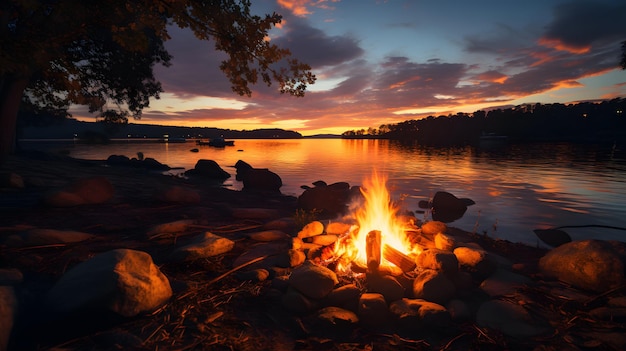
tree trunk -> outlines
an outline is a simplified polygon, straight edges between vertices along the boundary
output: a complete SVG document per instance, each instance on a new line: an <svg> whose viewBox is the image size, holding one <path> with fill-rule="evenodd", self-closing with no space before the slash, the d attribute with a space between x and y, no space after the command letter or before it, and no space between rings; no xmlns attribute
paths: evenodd
<svg viewBox="0 0 626 351"><path fill-rule="evenodd" d="M23 94L28 82L26 78L18 78L11 76L4 76L0 81L0 164L4 162L10 154L14 153L16 144L16 127L17 117Z"/></svg>

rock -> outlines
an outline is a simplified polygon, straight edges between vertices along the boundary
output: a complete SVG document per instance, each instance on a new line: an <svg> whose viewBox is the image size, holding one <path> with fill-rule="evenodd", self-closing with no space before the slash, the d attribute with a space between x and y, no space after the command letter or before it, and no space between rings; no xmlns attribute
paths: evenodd
<svg viewBox="0 0 626 351"><path fill-rule="evenodd" d="M15 323L15 319L17 315L18 303L13 287L9 286L0 286L0 351L4 351L8 349L8 345L12 330Z"/></svg>
<svg viewBox="0 0 626 351"><path fill-rule="evenodd" d="M50 192L44 196L43 201L45 204L53 207L70 207L88 204L98 204L103 203L111 199L114 194L114 188L110 181L105 177L101 176L80 179L74 182L62 190Z"/></svg>
<svg viewBox="0 0 626 351"><path fill-rule="evenodd" d="M236 162L235 167L237 171L236 180L242 181L244 186L242 190L250 191L273 192L280 192L280 188L282 185L282 179L275 173L267 169L255 168L240 160Z"/></svg>
<svg viewBox="0 0 626 351"><path fill-rule="evenodd" d="M270 274L268 270L264 269L253 269L255 270L245 271L241 271L237 272L237 276L240 280L245 281L260 282L264 281L268 279Z"/></svg>
<svg viewBox="0 0 626 351"><path fill-rule="evenodd" d="M229 173L225 171L213 160L199 159L196 163L193 169L186 171L184 175L191 176L201 176L210 179L210 180L223 181L231 177Z"/></svg>
<svg viewBox="0 0 626 351"><path fill-rule="evenodd" d="M535 229L534 232L538 238L548 245L552 247L557 247L561 245L572 241L571 237L565 232L561 230L555 229Z"/></svg>
<svg viewBox="0 0 626 351"><path fill-rule="evenodd" d="M298 198L298 208L309 211L314 210L318 210L327 215L335 215L345 213L352 198L359 193L355 189L351 189L349 184L345 182L339 182L327 186L325 183L319 183L313 188L306 189Z"/></svg>
<svg viewBox="0 0 626 351"><path fill-rule="evenodd" d="M302 239L322 234L324 230L324 228L323 224L319 221L312 221L306 225L298 232L297 237Z"/></svg>
<svg viewBox="0 0 626 351"><path fill-rule="evenodd" d="M281 301L284 307L293 312L298 313L306 313L314 310L317 308L317 304L312 300L297 290L290 287L285 294L281 297Z"/></svg>
<svg viewBox="0 0 626 351"><path fill-rule="evenodd" d="M157 198L165 202L177 203L186 204L195 204L200 203L201 199L200 194L196 191L187 187L177 186L172 186L165 191L161 194L157 194Z"/></svg>
<svg viewBox="0 0 626 351"><path fill-rule="evenodd" d="M383 295L387 303L391 303L404 297L405 293L404 287L392 276L385 275L383 276L376 274L368 274L366 279L368 288L367 292L374 293L379 293Z"/></svg>
<svg viewBox="0 0 626 351"><path fill-rule="evenodd" d="M383 295L378 293L363 293L359 300L359 305L357 314L362 324L367 327L377 329L382 327L389 326L391 317L388 306Z"/></svg>
<svg viewBox="0 0 626 351"><path fill-rule="evenodd" d="M326 305L347 308L353 311L357 311L358 307L358 303L361 292L358 287L354 284L346 284L331 291L327 296L324 301Z"/></svg>
<svg viewBox="0 0 626 351"><path fill-rule="evenodd" d="M326 337L342 337L346 335L349 335L359 322L359 317L353 312L342 308L330 306L320 309L312 316L307 319L307 324L309 327L313 334Z"/></svg>
<svg viewBox="0 0 626 351"><path fill-rule="evenodd" d="M425 269L430 269L443 272L445 274L451 276L457 273L459 268L459 263L456 256L452 252L433 248L435 249L428 249L421 252L416 259L416 265Z"/></svg>
<svg viewBox="0 0 626 351"><path fill-rule="evenodd" d="M311 238L311 243L316 244L322 246L326 246L334 244L337 240L338 239L337 235L328 234L326 235L318 235Z"/></svg>
<svg viewBox="0 0 626 351"><path fill-rule="evenodd" d="M80 242L92 239L96 236L95 235L78 231L35 228L20 234L10 236L7 240L7 245L13 247L36 246L42 245L61 244Z"/></svg>
<svg viewBox="0 0 626 351"><path fill-rule="evenodd" d="M432 201L432 217L434 220L449 223L454 221L462 217L466 211L468 206L473 205L475 202L470 199L462 198L461 200L451 193L440 191L434 194Z"/></svg>
<svg viewBox="0 0 626 351"><path fill-rule="evenodd" d="M175 260L190 261L198 259L216 256L228 252L234 248L234 241L214 234L206 231L204 234L196 237L188 244L178 248L171 253L171 258Z"/></svg>
<svg viewBox="0 0 626 351"><path fill-rule="evenodd" d="M92 258L73 267L64 274L48 293L46 297L47 304L52 310L62 313L84 313L106 309L114 312L125 317L132 317L156 309L171 297L172 291L168 279L153 262L151 256L147 253L140 251L125 249L118 249L96 255Z"/></svg>
<svg viewBox="0 0 626 351"><path fill-rule="evenodd" d="M415 332L422 328L443 328L448 327L451 323L451 317L446 308L438 304L421 299L415 299L403 298L390 304L389 310L396 320L399 328L405 332Z"/></svg>
<svg viewBox="0 0 626 351"><path fill-rule="evenodd" d="M295 268L290 276L289 280L290 286L291 286L309 298L320 299L328 295L338 283L337 275L331 270L325 267L314 264L310 261L306 261L305 263Z"/></svg>
<svg viewBox="0 0 626 351"><path fill-rule="evenodd" d="M435 248L442 250L448 251L452 252L456 246L456 240L452 236L444 234L445 233L437 233L434 237Z"/></svg>
<svg viewBox="0 0 626 351"><path fill-rule="evenodd" d="M492 297L498 296L502 296L515 293L520 286L533 282L528 277L502 269L497 269L494 274L483 280L479 288Z"/></svg>
<svg viewBox="0 0 626 351"><path fill-rule="evenodd" d="M337 222L332 222L327 225L326 230L325 230L327 234L344 235L350 232L352 225L347 223Z"/></svg>
<svg viewBox="0 0 626 351"><path fill-rule="evenodd" d="M159 224L152 227L147 231L147 237L152 237L156 235L165 234L172 234L185 232L190 226L196 224L196 220L187 219L183 219L185 220L181 220L165 223Z"/></svg>
<svg viewBox="0 0 626 351"><path fill-rule="evenodd" d="M457 299L451 299L446 305L446 309L449 313L453 321L460 322L468 321L472 318L472 314L470 308L467 303L461 300Z"/></svg>
<svg viewBox="0 0 626 351"><path fill-rule="evenodd" d="M248 237L253 240L265 242L281 240L292 238L288 234L280 230L266 230L264 231L256 232L248 234Z"/></svg>
<svg viewBox="0 0 626 351"><path fill-rule="evenodd" d="M620 285L624 283L624 264L619 254L609 242L597 240L583 240L564 244L551 250L539 260L539 267L543 274L580 288L598 292L603 292Z"/></svg>
<svg viewBox="0 0 626 351"><path fill-rule="evenodd" d="M301 265L306 259L306 255L302 250L294 249L290 249L280 253L269 260L269 263L278 267L286 268L295 267Z"/></svg>
<svg viewBox="0 0 626 351"><path fill-rule="evenodd" d="M421 227L421 230L422 234L427 236L434 237L436 234L441 233L445 234L448 230L448 228L446 224L440 221L428 221L424 223L423 223Z"/></svg>
<svg viewBox="0 0 626 351"><path fill-rule="evenodd" d="M547 333L550 329L543 321L539 321L531 316L522 306L508 302L499 300L492 300L483 303L479 309L476 316L476 322L481 326L490 328L500 331L505 334L517 338L526 338L533 337Z"/></svg>
<svg viewBox="0 0 626 351"><path fill-rule="evenodd" d="M455 248L453 252L459 262L460 268L472 274L476 279L481 280L489 276L495 272L497 268L497 266L490 258L485 250L463 246Z"/></svg>
<svg viewBox="0 0 626 351"><path fill-rule="evenodd" d="M413 294L415 298L422 299L440 304L442 305L446 303L455 295L456 291L454 284L443 272L428 269L422 271L415 279L413 286Z"/></svg>

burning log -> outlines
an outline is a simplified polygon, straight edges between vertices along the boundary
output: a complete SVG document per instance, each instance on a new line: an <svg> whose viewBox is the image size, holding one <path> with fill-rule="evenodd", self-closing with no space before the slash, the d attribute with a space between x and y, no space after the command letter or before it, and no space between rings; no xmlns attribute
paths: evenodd
<svg viewBox="0 0 626 351"><path fill-rule="evenodd" d="M410 272L416 268L416 264L413 259L396 249L388 245L384 245L383 252L383 256L384 258L398 267L404 272Z"/></svg>
<svg viewBox="0 0 626 351"><path fill-rule="evenodd" d="M382 247L381 246L381 232L377 230L372 230L367 234L366 239L366 260L368 269L372 272L376 272L381 262Z"/></svg>

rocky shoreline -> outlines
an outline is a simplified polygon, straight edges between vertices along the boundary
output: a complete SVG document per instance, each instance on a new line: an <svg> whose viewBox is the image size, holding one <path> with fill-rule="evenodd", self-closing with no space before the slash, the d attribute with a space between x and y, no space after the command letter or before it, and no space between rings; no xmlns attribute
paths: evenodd
<svg viewBox="0 0 626 351"><path fill-rule="evenodd" d="M257 170L244 163L243 169L255 175L245 191L231 191L207 175L213 171L198 169L194 177L163 176L163 168L138 166L119 159L117 164L35 153L12 157L0 167L0 342L0 350L86 349L186 350L372 350L463 350L504 349L535 350L626 349L626 300L624 286L625 243L592 240L562 244L551 251L476 235L434 220L423 224L413 217L417 242L425 249L416 261L417 267L403 272L366 271L359 276L337 274L324 258L329 249L351 224L348 218L312 211L310 207L326 198L328 210L338 211L351 190L348 184L316 185L322 196L307 200L281 195L277 176L268 170Z"/></svg>

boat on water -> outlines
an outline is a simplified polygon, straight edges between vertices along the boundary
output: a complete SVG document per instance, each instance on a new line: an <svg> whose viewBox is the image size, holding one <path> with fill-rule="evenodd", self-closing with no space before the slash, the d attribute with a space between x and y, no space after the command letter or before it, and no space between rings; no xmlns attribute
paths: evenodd
<svg viewBox="0 0 626 351"><path fill-rule="evenodd" d="M216 147L234 146L234 141L232 140L226 140L222 138L214 138L207 141L201 140L197 140L196 143L198 145L206 145Z"/></svg>

